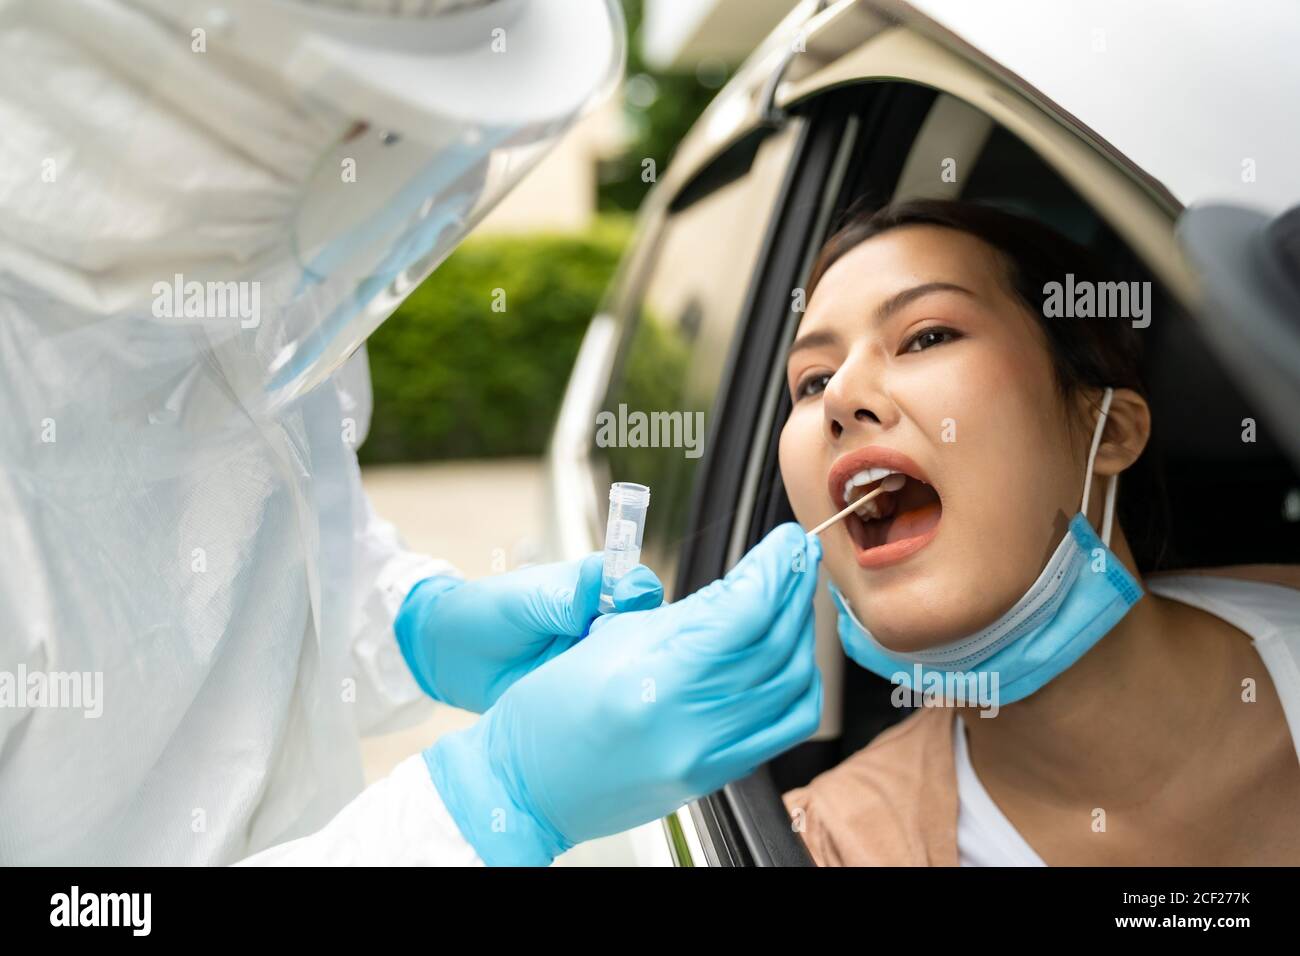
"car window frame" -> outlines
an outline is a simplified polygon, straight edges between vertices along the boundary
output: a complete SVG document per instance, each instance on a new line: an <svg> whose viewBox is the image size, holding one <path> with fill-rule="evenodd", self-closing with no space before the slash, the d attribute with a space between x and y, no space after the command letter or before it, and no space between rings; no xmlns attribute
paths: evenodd
<svg viewBox="0 0 1300 956"><path fill-rule="evenodd" d="M747 132L671 190L652 191L639 212L630 245L618 267L581 348L577 364L586 368L583 381L600 380L599 393L595 405L603 407L618 376L629 342L635 337L639 309L652 281L675 216L748 173L747 169L735 174L737 152L752 162L769 136L785 131L783 123L766 125ZM569 393L562 406L550 453L552 474L547 477L554 487L549 490L553 518L582 525L592 547L599 549L603 522L604 464L593 454L595 443L589 426L590 396ZM754 290L770 250L774 228L804 150L807 130L803 117L792 117L799 125L764 230L764 236L744 284L745 289L735 326L744 329L754 298ZM700 833L686 807L661 819L669 855L676 865L705 865L709 855L701 849L708 837ZM721 376L707 419L717 421L717 401L729 391L729 372L726 368ZM591 548L577 547L571 534L564 554L555 557L572 557ZM704 460L708 460L713 434L706 437ZM717 173L719 166L732 166L730 172ZM587 391L589 384L575 391Z"/></svg>
<svg viewBox="0 0 1300 956"><path fill-rule="evenodd" d="M764 408L748 438L732 444L700 481L692 525L702 533L688 560L684 559L678 593L688 593L722 574L773 525L775 508L784 492L774 463L779 435L767 413L775 379L783 382L776 329L797 317L759 310L750 311L745 333L728 363L728 407L715 416L715 423L732 419L739 408ZM1031 116L1020 110L1014 124L1005 124L997 114L970 100L959 85L949 88L895 73L887 77L859 79L793 102L789 109L822 108L849 90L929 89L932 100L943 93L972 104L1028 143L1050 168L1072 185L1091 176L1090 188L1078 190L1104 221L1132 241L1134 231L1142 234L1134 252L1180 291L1187 289L1166 256L1173 236L1171 212L1161 196L1137 189L1129 170L1096 153L1046 113ZM769 767L764 767L689 806L711 865L812 865L805 846L794 830ZM763 274L770 291L755 290L755 300L773 297L772 288L797 286L793 261L808 254L811 236L805 207L802 229L775 242ZM862 139L873 144L872 152L893 153L900 171L912 137L893 150L882 146L882 138L900 104L887 98L861 105ZM759 483L748 490L725 546L720 533L706 534L698 518L736 501L736 488L743 487L746 473ZM766 369L766 395L756 395L751 387L733 394L732 375L737 362L754 363ZM1092 196L1111 184L1127 192L1131 206L1118 223L1111 203L1096 203ZM772 221L778 232L798 217L800 203L807 207L813 183L805 183L805 195ZM809 123L810 152L825 134L827 127ZM1154 223L1168 223L1167 234L1153 236ZM1014 89L984 93L993 97L1014 95ZM721 452L729 447L713 436L711 446ZM848 201L842 196L836 200L836 211L842 210ZM766 421L765 442L757 433ZM896 136L912 121L906 117Z"/></svg>
<svg viewBox="0 0 1300 956"><path fill-rule="evenodd" d="M792 83L776 99L781 108L793 112L812 107L843 88L906 83L955 97L979 110L1024 143L1087 202L1169 292L1179 307L1191 311L1197 304L1197 287L1174 236L1173 226L1181 208L1161 186L1030 89L1020 79L985 62L968 50L896 21L873 38L850 50L839 62L822 60L812 74ZM799 865L807 852L792 825L767 766L688 806L709 863L716 865ZM747 533L735 534L725 546L718 531L698 543L689 559L683 559L679 592L686 593L723 573L746 547L752 546L773 523L775 506L781 494L779 471L755 462L755 458L775 461L776 431L769 425L766 446L735 444L732 459L702 477L692 522L698 528L700 516L737 501L736 490L742 472L760 476L744 508L737 509L734 525L747 524ZM753 358L770 349L772 316L752 312L747 319L765 323L754 342L737 350ZM808 132L811 142L817 138L811 123ZM763 406L751 397L750 410ZM779 232L784 216L773 219ZM712 448L724 448L712 437ZM868 125L863 137L874 135Z"/></svg>
<svg viewBox="0 0 1300 956"><path fill-rule="evenodd" d="M846 148L865 133L864 114L882 120L876 89L859 88L834 91L804 104L796 114L805 118L805 127L776 214L771 218L739 327L726 360L720 390L724 399L712 416L706 460L696 484L688 525L690 546L679 563L676 593L689 594L719 577L734 563L753 530L763 454L770 430L771 403L760 400L771 391L769 370L780 363L783 337L797 317L790 293L803 279L820 233L826 229L845 179ZM791 832L783 804L770 799L773 789L766 768L760 767L753 774L687 806L708 865L812 866L812 860L801 840ZM735 388L737 368L760 367L765 374L742 377ZM734 516L729 523L715 519L718 514ZM854 135L846 138L845 129L857 123Z"/></svg>

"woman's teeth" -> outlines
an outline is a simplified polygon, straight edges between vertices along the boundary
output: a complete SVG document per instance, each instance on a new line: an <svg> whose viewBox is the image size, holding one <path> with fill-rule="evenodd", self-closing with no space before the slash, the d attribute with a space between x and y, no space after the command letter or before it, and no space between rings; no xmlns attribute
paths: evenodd
<svg viewBox="0 0 1300 956"><path fill-rule="evenodd" d="M857 472L846 481L844 487L844 500L846 504L852 501L854 487L864 486L873 482L882 480L892 475L896 475L905 481L905 476L885 468L869 468ZM873 507L875 512L872 517L879 517L879 510L875 498L871 502L867 502L857 513L865 516ZM900 482L897 487L902 487Z"/></svg>
<svg viewBox="0 0 1300 956"><path fill-rule="evenodd" d="M880 508L878 499L873 499L866 502L853 513L868 520L880 518Z"/></svg>

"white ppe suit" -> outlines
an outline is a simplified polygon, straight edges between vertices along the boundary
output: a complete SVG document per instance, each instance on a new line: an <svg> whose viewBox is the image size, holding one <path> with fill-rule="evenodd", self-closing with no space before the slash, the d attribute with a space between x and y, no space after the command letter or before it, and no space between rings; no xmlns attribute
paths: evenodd
<svg viewBox="0 0 1300 956"><path fill-rule="evenodd" d="M273 862L472 862L476 857L447 816L418 755L363 795L358 735L413 724L428 708L393 638L393 618L413 583L452 566L404 550L393 528L370 511L354 454L368 427L371 396L363 339L455 245L577 114L573 108L539 128L515 116L480 129L431 100L462 101L460 92L412 81L427 59L416 41L437 4L418 6L394 34L410 46L384 58L392 24L331 0L324 33L313 34L317 5L246 0L196 4L170 0L44 0L0 5L0 572L0 864L222 864L305 836L258 859ZM474 10L491 4L443 3L475 37L486 33ZM516 48L526 50L526 12L503 0ZM242 38L283 50L275 60L241 57ZM282 35L250 22L274 10ZM522 145L524 161L513 161L501 144ZM382 39L354 50L351 35Z"/></svg>

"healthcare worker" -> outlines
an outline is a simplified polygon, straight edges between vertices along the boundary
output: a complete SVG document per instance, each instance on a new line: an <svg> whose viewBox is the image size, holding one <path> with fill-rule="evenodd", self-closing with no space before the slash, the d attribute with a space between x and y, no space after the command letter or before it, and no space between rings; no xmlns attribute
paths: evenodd
<svg viewBox="0 0 1300 956"><path fill-rule="evenodd" d="M810 641L818 546L791 524L777 529L723 580L667 608L655 577L642 567L621 583L615 613L597 618L600 557L463 582L449 563L408 552L364 498L355 454L371 415L364 339L622 72L624 30L615 0L428 0L383 11L360 0L37 0L0 9L0 522L0 863L190 863L253 862L545 863L577 842L651 820L751 769L813 731L822 699ZM484 714L470 729L446 736L362 793L358 735L412 724L432 698Z"/></svg>

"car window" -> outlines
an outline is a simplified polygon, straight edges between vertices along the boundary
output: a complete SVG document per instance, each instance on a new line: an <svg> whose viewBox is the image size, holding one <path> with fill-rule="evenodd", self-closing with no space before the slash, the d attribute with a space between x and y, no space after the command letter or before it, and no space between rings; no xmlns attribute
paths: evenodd
<svg viewBox="0 0 1300 956"><path fill-rule="evenodd" d="M610 481L636 481L652 488L641 560L654 568L671 592L696 475L708 447L712 410L772 213L794 151L800 124L793 122L760 143L747 172L720 185L666 216L637 296L622 307L623 335L610 384L598 411L592 454L601 499Z"/></svg>
<svg viewBox="0 0 1300 956"><path fill-rule="evenodd" d="M902 171L891 195L894 201L917 198L958 199L991 203L1050 223L1057 231L1084 245L1095 246L1104 230L1104 220L1060 176L1053 173L1024 143L984 113L949 93L937 94L904 158Z"/></svg>
<svg viewBox="0 0 1300 956"><path fill-rule="evenodd" d="M1153 406L1154 428L1147 456L1155 465L1129 471L1120 514L1130 532L1151 519L1156 508L1165 513L1155 525L1167 527L1160 549L1137 554L1141 571L1291 560L1300 546L1300 527L1283 519L1287 499L1296 489L1296 474L1270 434L1248 442L1241 441L1242 422L1262 420L1262 410L1250 401L1206 344L1167 286L1118 233L1111 222L1017 136L979 110L949 93L938 94L908 151L893 198L955 198L994 204L1039 220L1090 249L1105 265L1113 280L1150 283L1152 298L1150 324L1143 332L1144 374ZM1243 504L1229 516L1206 515L1198 503L1209 494L1230 494ZM948 163L950 177L937 174Z"/></svg>
<svg viewBox="0 0 1300 956"><path fill-rule="evenodd" d="M1085 245L1093 244L1101 227L1101 218L1058 176L1050 173L1027 146L981 111L954 96L943 92L936 97L908 152L893 197L895 201L910 198L960 199L995 203L1006 208L1050 222L1058 231Z"/></svg>
<svg viewBox="0 0 1300 956"><path fill-rule="evenodd" d="M1156 462L1152 476L1160 486L1143 484L1130 472L1120 513L1131 528L1143 524L1132 515L1161 513L1169 535L1155 568L1182 568L1256 562L1280 562L1296 552L1297 527L1282 520L1284 497L1295 485L1295 473L1267 437L1242 445L1240 422L1257 414L1202 345L1183 310L1103 214L1021 139L977 109L949 93L938 92L915 121L913 134L885 145L885 138L867 131L859 174L841 197L841 209L863 196L892 199L948 198L991 203L1042 221L1094 251L1122 279L1151 280L1154 318L1145 344L1147 381L1159 422L1148 453ZM837 748L814 755L794 753L771 768L781 787L798 785L864 746L908 712L889 702L889 684L859 668L849 667L843 672L843 720ZM1238 482L1240 505L1221 521L1194 506L1209 493L1209 483ZM837 644L835 611L825 600L818 607L818 647ZM771 523L794 517L784 499L769 509ZM772 428L779 432L790 407L783 395ZM1206 469L1202 462L1234 461L1237 470ZM951 178L941 175L946 162L954 172ZM874 154L889 149L893 157ZM765 467L776 469L774 457Z"/></svg>

